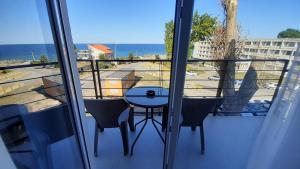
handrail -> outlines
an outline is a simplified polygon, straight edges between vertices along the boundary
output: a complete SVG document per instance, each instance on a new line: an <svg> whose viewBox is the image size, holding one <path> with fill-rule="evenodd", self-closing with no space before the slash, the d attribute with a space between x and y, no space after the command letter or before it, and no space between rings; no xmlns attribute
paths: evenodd
<svg viewBox="0 0 300 169"><path fill-rule="evenodd" d="M113 89L129 89L129 87L103 87L99 81L103 82L108 79L105 77L100 77L104 72L125 71L130 71L132 70L120 69L122 70L108 69L100 68L99 63L102 62L121 62L119 63L153 62L160 63L159 69L153 69L149 70L141 68L142 69L135 69L136 72L158 72L159 76L154 78L132 79L134 80L126 79L122 81L131 81L136 82L140 81L149 82L158 82L162 85L170 83L170 78L163 77L164 73L170 72L171 70L161 67L161 63L170 62L172 61L169 59L116 59L95 60L91 60L77 59L77 63L80 62L86 62L87 64L82 68L78 68L80 73L86 72L87 73L91 73L90 79L80 79L81 82L93 82L93 86L84 87L82 86L81 90L94 90L94 94L92 93L85 93L88 95L82 95L85 97L93 97L97 98L109 97L113 98L116 96L104 96L102 90ZM278 84L275 90L274 88L274 93L267 93L269 94L262 93L254 97L260 98L267 97L273 97L269 104L271 104L273 100L276 96L279 90L279 86L282 82L285 74L288 70L288 66L289 60L285 59L239 59L233 60L228 59L224 60L216 59L190 59L187 64L201 63L205 64L211 62L245 62L279 62L283 63L283 66L279 66L277 70L273 70L269 68L264 69L260 68L256 69L256 71L269 72L282 72L277 74L278 78L274 76L270 77L263 77L255 79L262 82L267 81L277 81ZM0 67L0 70L8 70L44 66L42 67L57 65L59 62L48 62L50 63L28 64L6 66ZM221 87L201 86L200 83L200 87L194 86L189 86L185 87L185 90L194 90L198 91L203 90L208 90L211 92L215 90L222 90L225 88ZM42 76L24 79L14 80L3 82L0 83L0 85L15 83L25 81L35 80L46 77L57 76L61 74L52 74L50 75ZM195 72L201 72L224 71L226 70L220 69L212 69L206 68L202 70L189 70ZM3 98L34 91L36 90L32 90L28 91L24 91L17 93L11 93L6 95L2 95L0 98ZM210 80L202 78L187 78L186 81L204 82ZM200 96L194 95L189 97L216 97L210 95L204 96ZM248 69L240 69L235 72L246 72ZM264 90L269 88L260 85L260 89ZM43 87L38 89L39 90L44 90L48 88ZM236 78L236 80L243 80L243 78ZM238 89L238 87L234 87L234 89Z"/></svg>

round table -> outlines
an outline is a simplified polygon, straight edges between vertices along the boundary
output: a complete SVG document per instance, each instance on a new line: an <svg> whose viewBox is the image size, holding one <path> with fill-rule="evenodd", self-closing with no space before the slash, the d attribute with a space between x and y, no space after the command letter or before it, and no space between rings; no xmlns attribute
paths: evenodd
<svg viewBox="0 0 300 169"><path fill-rule="evenodd" d="M156 108L166 107L168 104L168 98L169 90L166 88L159 87L155 86L144 86L142 87L136 87L128 90L125 94L125 95L124 99L130 104L138 107L142 107L146 109L145 118L137 123L136 122L135 127L139 124L143 122L144 122L143 126L142 127L134 141L131 147L131 155L133 154L133 150L136 143L144 129L148 121L148 119L151 119L152 123L161 139L165 144L165 141L155 123L162 125L160 122L155 119L154 118L154 113L153 109ZM151 90L155 92L155 96L149 97L148 97L146 93L150 90ZM150 113L150 117L149 114L149 109L151 110Z"/></svg>

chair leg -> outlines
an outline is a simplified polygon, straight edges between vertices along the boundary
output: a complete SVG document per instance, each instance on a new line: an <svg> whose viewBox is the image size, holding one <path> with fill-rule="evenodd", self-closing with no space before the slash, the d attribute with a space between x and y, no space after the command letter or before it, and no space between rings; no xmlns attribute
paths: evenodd
<svg viewBox="0 0 300 169"><path fill-rule="evenodd" d="M123 145L124 155L127 155L129 151L128 135L128 131L127 122L122 122L120 126L120 130L122 138Z"/></svg>
<svg viewBox="0 0 300 169"><path fill-rule="evenodd" d="M98 128L102 134L103 131L104 133L104 128L102 128L98 123Z"/></svg>
<svg viewBox="0 0 300 169"><path fill-rule="evenodd" d="M167 120L168 116L168 107L166 106L164 107L163 107L162 122L162 131L164 132L167 127L168 118Z"/></svg>
<svg viewBox="0 0 300 169"><path fill-rule="evenodd" d="M182 128L181 124L179 127L178 134L178 141L179 139L180 134L181 130L181 126Z"/></svg>
<svg viewBox="0 0 300 169"><path fill-rule="evenodd" d="M99 134L97 122L95 125L95 129L94 142L94 156L97 157L98 155L98 136Z"/></svg>
<svg viewBox="0 0 300 169"><path fill-rule="evenodd" d="M196 129L195 125L194 127L193 125L191 128L192 131L195 131Z"/></svg>
<svg viewBox="0 0 300 169"><path fill-rule="evenodd" d="M100 131L101 133L104 132L104 128L100 127Z"/></svg>
<svg viewBox="0 0 300 169"><path fill-rule="evenodd" d="M200 129L201 143L201 154L204 154L205 148L204 135L204 131L203 124L200 125Z"/></svg>
<svg viewBox="0 0 300 169"><path fill-rule="evenodd" d="M130 107L130 109L128 121L129 126L130 130L130 131L134 132L135 131L134 120L134 108L132 107Z"/></svg>

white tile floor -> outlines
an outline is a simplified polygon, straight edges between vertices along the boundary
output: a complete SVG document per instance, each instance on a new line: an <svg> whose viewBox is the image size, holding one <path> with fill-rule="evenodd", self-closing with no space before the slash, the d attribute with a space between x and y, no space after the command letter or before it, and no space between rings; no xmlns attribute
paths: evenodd
<svg viewBox="0 0 300 169"><path fill-rule="evenodd" d="M243 169L247 159L248 154L258 132L265 117L219 116L215 117L209 116L205 121L204 125L205 129L205 135L206 151L204 155L200 155L200 139L199 128L196 132L192 132L189 128L182 128L176 154L175 169ZM99 135L99 145L98 149L99 155L97 158L93 157L92 165L96 168L103 169L158 169L162 168L163 156L163 145L160 139L151 123L148 123L138 142L137 142L133 156L123 156L123 151L120 133L118 129L106 129L105 132ZM92 117L87 117L88 125L88 130L90 138L90 148L93 148L94 128L94 121ZM129 132L130 146L137 133Z"/></svg>

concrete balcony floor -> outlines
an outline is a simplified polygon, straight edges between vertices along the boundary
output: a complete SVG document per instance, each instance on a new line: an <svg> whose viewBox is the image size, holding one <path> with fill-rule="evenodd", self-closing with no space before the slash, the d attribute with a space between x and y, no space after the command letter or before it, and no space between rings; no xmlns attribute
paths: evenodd
<svg viewBox="0 0 300 169"><path fill-rule="evenodd" d="M205 120L204 124L205 132L205 138L206 150L204 155L200 155L200 138L199 129L197 128L196 132L192 132L189 128L182 128L176 152L175 169L243 169L246 163L252 145L261 127L264 117L260 116L208 116ZM148 124L137 143L135 149L133 156L124 156L120 132L118 129L105 129L105 131L99 135L98 157L94 157L92 153L94 134L94 120L92 116L87 116L88 126L88 132L90 140L90 151L92 159L91 163L94 168L113 169L158 169L162 168L163 158L163 152L164 146L151 123ZM129 137L130 147L138 132L129 132ZM134 118L136 122L142 117L138 116ZM139 131L142 125L138 125L137 131ZM161 117L157 115L156 119L161 119Z"/></svg>

